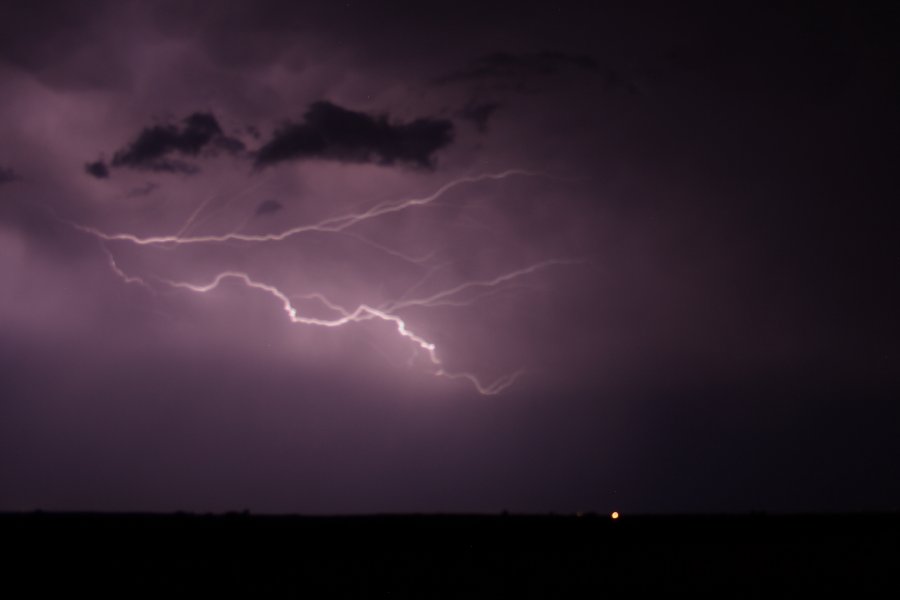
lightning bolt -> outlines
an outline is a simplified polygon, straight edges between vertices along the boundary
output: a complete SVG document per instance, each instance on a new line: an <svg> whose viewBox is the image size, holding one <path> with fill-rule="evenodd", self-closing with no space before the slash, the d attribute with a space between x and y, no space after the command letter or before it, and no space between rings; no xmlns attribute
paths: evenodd
<svg viewBox="0 0 900 600"><path fill-rule="evenodd" d="M121 279L127 284L136 284L146 289L151 292L155 292L151 285L149 284L142 278L129 275L120 267L111 251L103 244L100 245L106 255L108 260L108 264L111 270Z"/></svg>
<svg viewBox="0 0 900 600"><path fill-rule="evenodd" d="M397 315L378 308L362 304L353 310L349 311L330 301L321 294L312 294L305 297L318 298L327 306L340 314L337 318L327 319L301 316L289 297L275 286L252 279L247 273L236 271L227 271L217 275L211 282L203 284L166 280L161 281L174 288L186 289L198 293L207 293L216 289L225 281L231 279L237 280L247 287L264 292L279 301L284 312L292 323L333 328L352 323L376 319L392 324L400 336L409 340L424 352L435 369L435 375L452 379L466 379L483 395L495 395L509 387L524 372L520 371L501 377L489 384L483 384L474 374L462 372L456 373L446 370L438 356L435 344L409 329L405 321Z"/></svg>
<svg viewBox="0 0 900 600"><path fill-rule="evenodd" d="M362 302L352 309L340 305L318 292L292 296L274 285L261 281L242 271L227 270L202 283L153 277L155 283L173 289L205 294L217 290L227 281L234 281L249 289L266 294L278 302L290 323L309 326L336 328L365 321L376 320L389 324L399 336L409 341L417 351L423 352L433 374L447 379L467 381L478 393L488 396L498 394L510 387L525 371L520 370L504 375L491 382L484 382L473 373L449 371L440 357L435 344L410 328L399 312L412 307L465 306L487 295L500 291L503 285L553 266L577 264L582 261L568 259L549 259L487 279L466 281L450 288L418 298L408 298L414 289L421 286L436 269L432 269L400 298L377 306ZM187 244L234 242L262 243L277 242L302 233L325 232L349 235L383 251L413 263L421 264L433 256L411 257L345 230L363 221L429 204L461 185L503 179L516 175L533 176L541 174L515 168L503 172L464 177L450 181L428 196L380 203L366 210L327 218L316 223L298 226L278 233L264 234L243 234L236 231L218 235L190 236L185 235L212 199L207 199L194 210L177 234L143 237L128 233L109 234L95 228L68 221L68 225L99 240L114 274L126 283L139 285L153 292L157 291L150 279L130 275L123 270L108 247L109 242L128 242L139 246L162 245L169 247ZM294 303L295 299L316 300L334 314L328 318L304 316ZM471 290L480 290L481 294L469 297L460 297Z"/></svg>
<svg viewBox="0 0 900 600"><path fill-rule="evenodd" d="M339 232L359 223L387 214L406 210L413 207L430 204L451 190L462 185L476 183L488 180L501 180L515 175L532 176L542 175L542 173L517 169L511 169L504 172L463 177L449 182L428 196L380 203L365 211L330 217L316 223L298 226L279 233L265 234L247 234L234 231L226 234L197 236L171 235L143 237L128 233L106 233L97 229L72 222L67 223L77 229L108 241L127 241L138 245L181 244L197 244L236 241L243 242L264 242L281 241L300 234L312 232Z"/></svg>
<svg viewBox="0 0 900 600"><path fill-rule="evenodd" d="M468 281L449 289L434 294L425 298L400 301L392 303L388 303L384 306L385 310L394 311L412 306L432 307L444 304L447 299L471 288L495 287L501 284L548 267L556 265L565 265L580 264L584 261L572 259L551 259L536 263L527 267L506 273L489 280L482 280Z"/></svg>

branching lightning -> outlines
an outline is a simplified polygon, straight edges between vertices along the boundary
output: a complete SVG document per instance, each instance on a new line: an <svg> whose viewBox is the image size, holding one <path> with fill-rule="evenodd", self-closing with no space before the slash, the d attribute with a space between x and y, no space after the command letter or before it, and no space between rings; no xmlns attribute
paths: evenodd
<svg viewBox="0 0 900 600"><path fill-rule="evenodd" d="M265 242L280 241L300 234L312 232L340 232L358 223L391 213L403 211L412 207L426 205L435 201L451 190L462 185L491 180L500 180L516 175L526 175L537 176L541 173L516 169L512 169L500 173L463 177L447 183L429 196L380 203L365 211L330 217L317 223L298 226L279 233L265 234L247 234L234 231L220 235L188 236L181 235L151 236L143 237L128 233L109 234L94 228L70 222L68 223L78 229L107 241L126 241L141 245L175 244L180 245L235 241L246 242Z"/></svg>
<svg viewBox="0 0 900 600"><path fill-rule="evenodd" d="M498 394L513 384L524 372L519 370L487 383L472 373L451 371L446 368L434 343L410 329L400 312L410 307L431 308L439 306L466 306L483 297L501 290L503 285L549 267L577 263L567 259L549 259L487 279L466 281L447 289L417 298L408 298L438 267L432 270L398 299L375 305L363 302L351 309L340 305L319 292L291 295L274 285L261 281L242 271L227 270L202 283L154 277L140 277L128 274L120 267L108 245L113 242L126 242L139 246L161 245L172 247L188 244L210 244L230 242L262 243L278 242L299 234L314 232L347 235L411 263L422 264L432 256L412 257L345 230L359 223L385 215L432 203L451 190L462 185L501 179L517 175L540 175L530 171L512 169L503 172L464 177L450 181L428 196L380 203L364 211L330 217L316 223L298 226L278 233L264 234L247 234L236 231L218 235L186 235L212 198L203 201L192 213L177 234L142 237L128 233L109 234L95 228L68 221L69 225L100 240L111 270L126 283L138 285L152 292L159 286L205 294L218 289L227 281L234 281L250 289L267 294L278 302L290 322L301 325L334 328L365 321L375 320L390 324L397 334L411 343L416 350L424 353L431 372L436 376L467 381L482 395ZM327 318L304 316L294 303L297 299L316 300L333 314ZM471 290L481 290L478 295L464 295Z"/></svg>
<svg viewBox="0 0 900 600"><path fill-rule="evenodd" d="M455 373L447 371L439 358L434 344L409 329L401 317L377 308L362 304L351 312L335 304L320 294L308 295L321 300L323 304L336 311L340 316L330 319L307 317L302 316L286 294L274 286L254 280L246 273L234 271L227 271L217 275L211 282L203 284L166 280L162 282L172 287L184 289L199 293L207 293L216 289L225 281L229 279L237 280L247 287L265 292L279 301L285 314L292 323L333 328L370 319L376 319L393 324L398 334L414 343L417 347L424 351L430 362L435 368L435 375L454 379L461 378L470 381L480 394L487 395L494 395L509 387L522 372L506 375L489 384L484 384L475 376L469 373Z"/></svg>

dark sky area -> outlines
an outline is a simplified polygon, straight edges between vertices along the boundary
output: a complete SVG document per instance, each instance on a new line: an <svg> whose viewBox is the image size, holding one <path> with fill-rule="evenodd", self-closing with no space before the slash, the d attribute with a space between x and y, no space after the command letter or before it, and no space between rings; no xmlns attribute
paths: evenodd
<svg viewBox="0 0 900 600"><path fill-rule="evenodd" d="M824 3L536 2L59 1L4 2L0 11L0 510L227 511L324 514L391 512L651 512L848 511L900 509L900 248L897 204L900 175L900 11L873 3Z"/></svg>

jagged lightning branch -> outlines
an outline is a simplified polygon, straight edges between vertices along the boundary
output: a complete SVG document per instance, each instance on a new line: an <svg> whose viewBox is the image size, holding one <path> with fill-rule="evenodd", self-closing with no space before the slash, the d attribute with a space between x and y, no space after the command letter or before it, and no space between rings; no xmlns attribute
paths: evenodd
<svg viewBox="0 0 900 600"><path fill-rule="evenodd" d="M470 373L455 373L446 370L437 354L436 345L409 329L405 321L400 317L378 308L362 304L351 312L330 301L321 294L311 294L305 297L320 299L325 305L339 313L339 317L330 319L301 316L289 297L275 286L252 279L247 273L236 271L227 271L217 275L211 282L204 284L167 280L160 280L171 287L185 289L199 293L207 293L216 289L226 280L233 279L240 281L247 287L265 292L279 301L291 323L327 327L339 327L350 323L373 319L377 319L393 324L399 335L411 341L419 348L424 351L432 365L436 368L435 375L455 379L465 379L471 382L480 394L493 395L499 393L511 385L522 374L522 370L506 375L487 385Z"/></svg>
<svg viewBox="0 0 900 600"><path fill-rule="evenodd" d="M488 385L471 373L447 371L438 355L435 344L411 330L397 311L412 307L460 306L470 304L487 293L467 299L456 298L463 292L477 288L490 291L503 284L551 266L581 262L567 259L550 259L488 279L467 281L448 289L421 298L403 299L427 279L431 272L411 288L400 299L377 306L361 304L352 310L340 306L319 293L292 296L296 298L316 299L339 316L332 318L321 318L302 316L294 305L290 296L273 285L259 281L242 271L225 271L217 275L208 283L203 284L159 278L153 280L172 288L188 290L197 293L207 293L217 289L225 280L235 280L252 289L264 292L280 302L291 323L334 328L349 324L375 319L392 324L399 335L409 340L427 356L435 375L451 379L465 379L482 395L495 395L508 388L524 373L520 370L503 376ZM513 175L539 175L535 172L513 169L498 173L464 177L451 181L427 197L381 203L365 211L329 218L315 224L296 227L277 234L254 235L235 232L219 235L184 237L184 235L211 199L204 201L189 217L177 235L143 237L124 233L108 234L94 228L67 221L69 225L100 240L111 270L126 283L139 285L153 292L154 288L146 279L127 274L118 264L105 243L115 241L126 241L138 245L173 245L237 241L246 242L267 242L280 241L297 234L316 231L349 234L344 230L360 222L386 214L431 203L453 188L466 183L503 179ZM416 259L361 238L365 242L411 261L420 263L428 258Z"/></svg>

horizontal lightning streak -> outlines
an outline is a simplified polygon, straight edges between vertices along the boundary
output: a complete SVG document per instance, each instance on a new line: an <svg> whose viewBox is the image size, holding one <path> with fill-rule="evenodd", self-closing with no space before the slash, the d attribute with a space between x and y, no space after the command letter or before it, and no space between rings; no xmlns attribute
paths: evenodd
<svg viewBox="0 0 900 600"><path fill-rule="evenodd" d="M466 282L447 290L439 292L425 298L408 300L385 304L384 309L394 311L412 306L436 306L441 301L474 287L494 287L500 284L547 267L557 265L578 264L582 261L571 259L549 259L524 268L501 275L489 280L479 280Z"/></svg>
<svg viewBox="0 0 900 600"><path fill-rule="evenodd" d="M523 285L512 285L490 289L464 299L453 299L451 298L429 302L426 306L430 308L443 307L468 307L484 298L497 295L501 293L516 290L528 289L529 286ZM380 308L384 309L386 307L382 306Z"/></svg>
<svg viewBox="0 0 900 600"><path fill-rule="evenodd" d="M109 234L92 227L70 222L71 226L107 241L127 241L138 245L211 243L232 241L251 242L265 242L280 241L299 234L311 232L335 232L344 230L360 222L391 213L402 211L415 206L427 205L460 185L491 180L500 180L516 175L525 175L536 176L540 173L518 169L511 169L504 172L464 177L448 182L428 196L397 201L383 202L365 211L327 218L317 223L298 226L279 233L267 234L247 234L235 232L216 235L192 236L169 235L143 237L128 233Z"/></svg>

